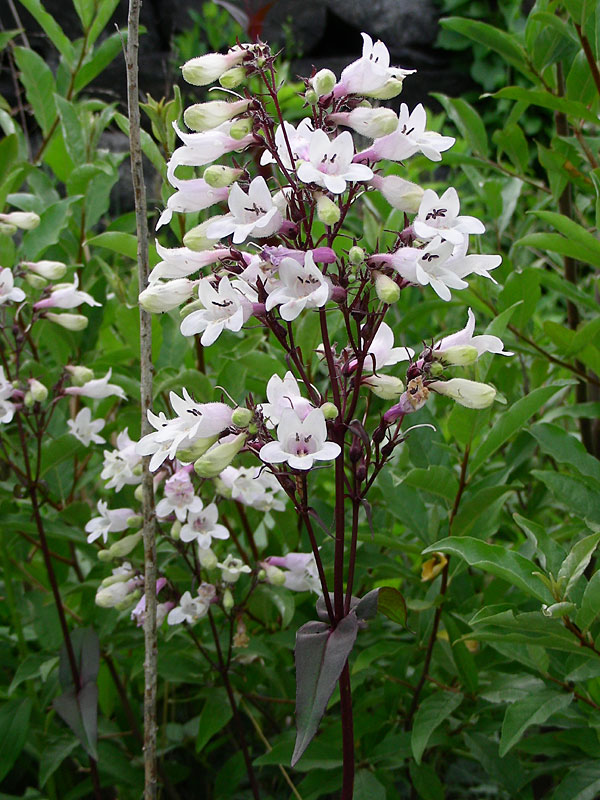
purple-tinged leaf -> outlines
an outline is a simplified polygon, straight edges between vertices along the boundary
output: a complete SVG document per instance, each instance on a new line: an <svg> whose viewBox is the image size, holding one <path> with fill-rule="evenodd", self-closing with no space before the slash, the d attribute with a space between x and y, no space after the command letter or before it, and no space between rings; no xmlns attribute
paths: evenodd
<svg viewBox="0 0 600 800"><path fill-rule="evenodd" d="M374 618L376 616L378 609L379 594L382 589L378 588L367 593L364 597L359 600L354 609L357 616L360 620L366 620Z"/></svg>
<svg viewBox="0 0 600 800"><path fill-rule="evenodd" d="M238 24L246 31L248 31L250 19L248 15L240 8L233 3L229 2L226 0L215 0L215 3L225 9Z"/></svg>
<svg viewBox="0 0 600 800"><path fill-rule="evenodd" d="M77 629L71 632L71 642L79 674L81 687L90 682L95 682L98 674L99 666L99 642L96 632L91 628ZM59 673L59 681L64 690L73 686L73 679L65 646L63 643L60 654Z"/></svg>
<svg viewBox="0 0 600 800"><path fill-rule="evenodd" d="M72 687L68 689L61 695L53 700L53 707L61 718L71 729L84 748L93 758L97 758L96 746L97 742L97 702L98 692L96 684L88 684L77 696Z"/></svg>
<svg viewBox="0 0 600 800"><path fill-rule="evenodd" d="M296 710L297 738L291 762L292 767L296 764L315 735L324 712L356 639L358 628L358 620L355 613L351 611L333 631L324 622L312 621L307 623L298 630L296 637L295 659L296 667Z"/></svg>

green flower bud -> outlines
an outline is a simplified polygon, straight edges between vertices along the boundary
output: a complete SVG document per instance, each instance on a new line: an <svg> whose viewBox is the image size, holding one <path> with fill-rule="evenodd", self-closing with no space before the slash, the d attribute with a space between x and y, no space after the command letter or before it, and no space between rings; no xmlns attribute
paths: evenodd
<svg viewBox="0 0 600 800"><path fill-rule="evenodd" d="M15 234L17 230L17 227L8 223L0 222L0 234L5 234L3 235L11 236Z"/></svg>
<svg viewBox="0 0 600 800"><path fill-rule="evenodd" d="M50 321L68 330L75 331L80 331L86 328L88 324L88 318L80 314L64 313L58 314L51 312L45 312L44 317Z"/></svg>
<svg viewBox="0 0 600 800"><path fill-rule="evenodd" d="M44 402L48 395L48 390L46 386L36 379L29 379L29 392L32 396L35 402Z"/></svg>
<svg viewBox="0 0 600 800"><path fill-rule="evenodd" d="M319 99L318 95L313 88L309 88L305 93L305 101L310 105L316 105Z"/></svg>
<svg viewBox="0 0 600 800"><path fill-rule="evenodd" d="M176 520L171 527L170 532L171 537L175 540L179 540L180 536L180 533L182 526L181 522L178 520Z"/></svg>
<svg viewBox="0 0 600 800"><path fill-rule="evenodd" d="M230 590L227 588L223 594L223 598L222 602L224 611L228 614L234 606L234 599L232 594Z"/></svg>
<svg viewBox="0 0 600 800"><path fill-rule="evenodd" d="M127 523L128 527L135 527L139 525L143 524L143 520L142 516L138 515L133 515L127 519Z"/></svg>
<svg viewBox="0 0 600 800"><path fill-rule="evenodd" d="M276 586L282 586L285 584L286 576L284 571L277 567L273 565L269 564L265 564L265 568L266 578L269 583Z"/></svg>
<svg viewBox="0 0 600 800"><path fill-rule="evenodd" d="M453 378L447 381L436 381L429 384L428 388L440 394L450 397L460 404L468 408L475 409L482 409L488 407L493 403L496 396L496 389L491 385L460 378Z"/></svg>
<svg viewBox="0 0 600 800"><path fill-rule="evenodd" d="M218 562L218 558L211 548L204 549L202 548L198 548L198 559L201 566L205 569L210 570L215 568Z"/></svg>
<svg viewBox="0 0 600 800"><path fill-rule="evenodd" d="M196 460L206 453L218 440L218 435L200 439L195 442L190 448L177 450L177 459L186 465Z"/></svg>
<svg viewBox="0 0 600 800"><path fill-rule="evenodd" d="M122 601L118 603L114 606L116 610L121 611L127 610L137 603L143 594L139 588L128 594Z"/></svg>
<svg viewBox="0 0 600 800"><path fill-rule="evenodd" d="M430 367L430 373L432 377L439 377L443 375L443 364L437 361L433 361Z"/></svg>
<svg viewBox="0 0 600 800"><path fill-rule="evenodd" d="M401 93L403 86L403 79L399 79L391 76L382 87L376 90L365 92L369 97L382 100L392 99Z"/></svg>
<svg viewBox="0 0 600 800"><path fill-rule="evenodd" d="M327 402L320 406L321 411L322 411L325 418L331 420L337 418L338 414L338 410L336 406L331 402Z"/></svg>
<svg viewBox="0 0 600 800"><path fill-rule="evenodd" d="M239 427L247 427L251 420L253 416L253 412L247 408L241 407L237 407L233 412L232 416L232 420L233 424Z"/></svg>
<svg viewBox="0 0 600 800"><path fill-rule="evenodd" d="M387 304L392 304L398 301L400 297L400 289L394 280L383 274L378 274L375 280L375 287L378 298L383 302Z"/></svg>
<svg viewBox="0 0 600 800"><path fill-rule="evenodd" d="M394 376L382 375L371 375L363 379L362 383L368 387L376 396L386 400L392 400L400 396L404 390L403 382L398 378Z"/></svg>
<svg viewBox="0 0 600 800"><path fill-rule="evenodd" d="M30 286L35 289L40 290L44 288L48 283L46 279L39 275L28 273L25 275L25 279Z"/></svg>
<svg viewBox="0 0 600 800"><path fill-rule="evenodd" d="M74 386L82 386L94 378L94 372L89 368L82 366L67 365L66 369L71 375L71 380Z"/></svg>
<svg viewBox="0 0 600 800"><path fill-rule="evenodd" d="M246 70L241 66L237 66L229 69L220 76L219 82L223 88L233 89L240 85L246 79Z"/></svg>
<svg viewBox="0 0 600 800"><path fill-rule="evenodd" d="M142 531L138 531L138 532L124 537L120 540L114 543L109 547L108 552L112 558L120 558L129 555L135 548L142 539Z"/></svg>
<svg viewBox="0 0 600 800"><path fill-rule="evenodd" d="M97 556L100 561L104 562L108 562L112 560L112 557L108 549L104 549L99 551L98 550Z"/></svg>
<svg viewBox="0 0 600 800"><path fill-rule="evenodd" d="M231 137L236 140L241 140L250 133L251 133L253 125L253 120L248 118L243 118L235 121L232 124L229 132Z"/></svg>
<svg viewBox="0 0 600 800"><path fill-rule="evenodd" d="M67 273L67 266L62 262L47 260L42 260L37 262L25 261L21 262L23 267L25 267L33 273L48 280L59 280Z"/></svg>
<svg viewBox="0 0 600 800"><path fill-rule="evenodd" d="M317 204L317 215L319 220L324 224L328 226L333 226L340 220L340 208L329 198L325 195L320 193L316 196Z"/></svg>
<svg viewBox="0 0 600 800"><path fill-rule="evenodd" d="M314 90L319 97L329 94L333 89L337 81L335 74L329 69L325 68L318 71L310 81L311 84Z"/></svg>
<svg viewBox="0 0 600 800"><path fill-rule="evenodd" d="M230 441L216 445L194 463L194 470L200 477L207 478L213 478L218 476L232 461L237 454L243 447L247 437L246 433L240 433Z"/></svg>
<svg viewBox="0 0 600 800"><path fill-rule="evenodd" d="M433 358L448 366L466 366L474 363L478 358L479 354L477 348L470 345L458 345L447 348L443 351L432 350L432 354Z"/></svg>
<svg viewBox="0 0 600 800"><path fill-rule="evenodd" d="M140 485L136 486L136 488L134 491L134 496L137 501L141 503L143 500L143 487L140 483Z"/></svg>
<svg viewBox="0 0 600 800"><path fill-rule="evenodd" d="M187 127L195 131L202 132L212 129L240 114L246 111L250 103L250 99L243 99L241 100L232 102L222 101L212 101L204 103L195 104L187 108L184 114L184 121Z"/></svg>
<svg viewBox="0 0 600 800"><path fill-rule="evenodd" d="M25 394L23 401L25 407L30 408L34 405L35 401L32 395L31 391L27 391Z"/></svg>
<svg viewBox="0 0 600 800"><path fill-rule="evenodd" d="M217 239L209 238L206 235L207 228L215 221L222 218L225 215L216 215L206 220L188 231L183 238L183 244L190 249L196 251L201 251L210 249Z"/></svg>
<svg viewBox="0 0 600 800"><path fill-rule="evenodd" d="M359 265L364 262L365 258L365 253L364 249L356 245L351 247L348 255L350 263L355 266Z"/></svg>
<svg viewBox="0 0 600 800"><path fill-rule="evenodd" d="M215 165L208 166L204 171L203 178L207 184L213 188L220 188L227 187L243 174L243 170L233 168L223 165Z"/></svg>
<svg viewBox="0 0 600 800"><path fill-rule="evenodd" d="M12 212L7 214L0 214L0 221L23 230L32 230L38 227L40 220L39 215L33 212Z"/></svg>
<svg viewBox="0 0 600 800"><path fill-rule="evenodd" d="M210 53L190 59L181 67L184 80L193 85L202 86L207 85L218 79L227 71L241 62L245 55L245 51L240 48L234 48L226 54L214 53Z"/></svg>

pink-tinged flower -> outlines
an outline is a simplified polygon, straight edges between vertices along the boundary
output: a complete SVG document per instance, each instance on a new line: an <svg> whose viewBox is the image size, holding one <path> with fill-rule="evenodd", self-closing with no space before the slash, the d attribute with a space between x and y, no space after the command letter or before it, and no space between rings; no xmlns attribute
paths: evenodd
<svg viewBox="0 0 600 800"><path fill-rule="evenodd" d="M446 354L452 351L453 348L462 347L467 347L474 348L477 352L477 358L487 352L508 356L513 356L512 352L504 351L504 345L502 341L499 337L492 335L481 335L473 336L475 325L475 317L470 307L468 308L468 323L462 330L443 338L433 346L433 355L436 356Z"/></svg>
<svg viewBox="0 0 600 800"><path fill-rule="evenodd" d="M422 376L418 376L409 381L406 391L399 398L398 403L391 407L384 415L383 419L386 424L390 424L402 417L420 410L426 403L429 395L429 391L428 387L424 385Z"/></svg>
<svg viewBox="0 0 600 800"><path fill-rule="evenodd" d="M487 384L460 378L453 378L447 381L435 381L428 383L428 389L440 394L450 397L460 404L471 409L482 409L488 407L493 403L496 396L496 389L492 386Z"/></svg>
<svg viewBox="0 0 600 800"><path fill-rule="evenodd" d="M300 121L296 129L290 122L285 122L275 130L275 146L279 160L287 170L295 170L297 161L304 161L309 159L309 145L314 131L311 119L306 118ZM266 148L262 154L260 162L262 166L278 162ZM293 157L293 164L290 156L290 149Z"/></svg>
<svg viewBox="0 0 600 800"><path fill-rule="evenodd" d="M226 54L216 53L209 53L190 59L181 67L184 80L193 85L200 86L208 85L222 76L225 72L241 63L248 51L248 46L244 47L234 46Z"/></svg>
<svg viewBox="0 0 600 800"><path fill-rule="evenodd" d="M199 133L185 133L173 122L173 126L177 134L185 144L175 150L167 165L167 179L173 186L177 180L175 173L176 168L181 165L192 166L203 166L211 163L229 152L242 150L256 141L252 132L240 139L233 138L230 133L233 122L229 121L210 131Z"/></svg>
<svg viewBox="0 0 600 800"><path fill-rule="evenodd" d="M25 292L21 289L14 286L14 277L11 270L8 268L0 269L0 306L7 302L20 302L25 299Z"/></svg>
<svg viewBox="0 0 600 800"><path fill-rule="evenodd" d="M116 442L116 449L111 451L105 450L101 478L107 481L104 488L113 489L118 493L126 485L138 485L141 481L141 475L136 469L142 460L135 450L136 443L129 437L127 428L118 434Z"/></svg>
<svg viewBox="0 0 600 800"><path fill-rule="evenodd" d="M305 308L320 308L326 304L331 294L331 285L328 280L315 265L312 254L309 250L305 255L304 265L300 265L294 258L284 258L281 262L279 268L279 276L281 285L269 294L266 303L266 310L270 311L280 305L280 313L282 318L287 321L295 320Z"/></svg>
<svg viewBox="0 0 600 800"><path fill-rule="evenodd" d="M281 569L285 570L285 581L284 586L293 591L312 591L319 595L323 594L319 578L315 559L313 553L288 553L285 557L273 556L266 559L266 562Z"/></svg>
<svg viewBox="0 0 600 800"><path fill-rule="evenodd" d="M241 574L248 574L252 571L250 567L239 559L230 554L228 554L223 563L219 562L218 561L217 566L222 571L222 578L224 582L232 584L237 582Z"/></svg>
<svg viewBox="0 0 600 800"><path fill-rule="evenodd" d="M384 367L394 365L402 361L408 360L414 355L414 351L410 348L402 347L394 347L394 335L392 329L383 321L377 331L368 349L363 368L365 373L378 371ZM357 367L357 360L353 359L348 363L347 370L350 372ZM365 329L363 328L360 335L364 337Z"/></svg>
<svg viewBox="0 0 600 800"><path fill-rule="evenodd" d="M205 180L201 178L182 180L172 176L172 183L178 190L168 198L166 208L162 213L156 225L157 230L164 225L169 223L174 212L188 213L204 210L215 204L226 200L229 193L229 187L215 188L208 185Z"/></svg>
<svg viewBox="0 0 600 800"><path fill-rule="evenodd" d="M142 308L151 313L162 313L174 309L189 299L193 293L197 282L184 278L177 278L169 281L155 281L150 283L139 295L139 303Z"/></svg>
<svg viewBox="0 0 600 800"><path fill-rule="evenodd" d="M277 440L264 444L259 453L259 457L267 463L275 464L287 462L292 469L307 470L311 468L316 460L328 461L337 458L341 451L340 446L336 443L327 441L327 431L325 418L321 409L315 407L302 421L293 409L286 409L282 412L281 419L277 428Z"/></svg>
<svg viewBox="0 0 600 800"><path fill-rule="evenodd" d="M92 543L102 535L104 543L107 543L108 533L115 532L122 532L128 528L128 520L134 516L134 512L131 508L108 509L106 501L99 500L97 504L97 509L101 516L93 518L86 523L85 530L88 533L87 542Z"/></svg>
<svg viewBox="0 0 600 800"><path fill-rule="evenodd" d="M205 508L201 508L190 512L186 524L181 527L180 536L181 541L186 542L197 541L198 545L201 549L207 549L211 547L212 539L225 540L229 538L229 532L225 526L217 522L218 516L218 510L215 503L211 503Z"/></svg>
<svg viewBox="0 0 600 800"><path fill-rule="evenodd" d="M425 191L418 185L395 175L383 176L375 174L369 183L380 192L391 206L407 213L417 213Z"/></svg>
<svg viewBox="0 0 600 800"><path fill-rule="evenodd" d="M261 253L274 267L278 267L284 258L293 258L301 264L304 264L307 251L296 250L280 245L276 246L264 246ZM327 264L336 262L337 257L335 251L331 248L327 247L318 247L310 251L314 262Z"/></svg>
<svg viewBox="0 0 600 800"><path fill-rule="evenodd" d="M179 606L174 607L168 614L167 619L168 625L173 625L185 622L189 624L192 624L207 614L209 609L209 605L203 598L199 597L193 598L190 592L186 592L180 597Z"/></svg>
<svg viewBox="0 0 600 800"><path fill-rule="evenodd" d="M82 385L69 387L64 390L65 394L76 395L96 399L103 399L110 396L116 396L122 399L127 399L127 396L122 388L118 385L109 383L112 373L112 368L111 367L103 378L95 379L86 382Z"/></svg>
<svg viewBox="0 0 600 800"><path fill-rule="evenodd" d="M285 493L276 478L268 471L261 467L238 467L228 466L218 477L217 488L220 494L263 512L276 511L283 511L285 507Z"/></svg>
<svg viewBox="0 0 600 800"><path fill-rule="evenodd" d="M52 288L50 296L39 301L34 306L35 309L49 308L53 307L67 309L73 308L85 303L91 306L102 306L92 296L85 292L78 289L79 281L77 274L75 274L73 284L57 284Z"/></svg>
<svg viewBox="0 0 600 800"><path fill-rule="evenodd" d="M426 190L421 201L418 213L413 222L414 231L419 239L427 240L438 236L454 244L461 244L464 240L466 234L480 234L485 232L485 227L477 218L470 216L459 216L460 202L456 190L451 186L439 198L436 192L430 189Z"/></svg>
<svg viewBox="0 0 600 800"><path fill-rule="evenodd" d="M231 188L228 202L230 213L217 220L208 227L207 234L210 238L222 238L233 233L233 242L237 244L244 242L250 235L261 238L270 236L280 229L283 220L282 216L275 204L263 177L259 176L250 183L247 194L236 182Z"/></svg>
<svg viewBox="0 0 600 800"><path fill-rule="evenodd" d="M347 66L342 72L339 83L334 87L334 96L339 97L346 94L371 94L383 89L389 80L393 78L401 82L404 77L416 71L414 70L403 70L396 68L390 68L390 54L384 43L378 40L374 44L369 34L361 33L363 40L363 49L361 58Z"/></svg>
<svg viewBox="0 0 600 800"><path fill-rule="evenodd" d="M329 114L327 118L330 122L349 128L368 138L378 138L392 133L398 127L398 117L392 109L382 107L368 108L359 106L351 111Z"/></svg>
<svg viewBox="0 0 600 800"><path fill-rule="evenodd" d="M351 163L354 156L354 146L351 134L347 130L331 141L323 130L317 129L311 136L309 150L309 160L302 162L297 170L298 179L306 183L313 183L326 189L334 194L339 194L345 191L347 182L362 181L369 181L373 176L372 170L364 165Z"/></svg>
<svg viewBox="0 0 600 800"><path fill-rule="evenodd" d="M97 444L105 443L105 439L98 434L105 427L105 419L91 420L91 411L88 407L84 407L79 411L74 420L70 419L66 421L69 428L69 432L79 440L84 446L88 447L92 441Z"/></svg>
<svg viewBox="0 0 600 800"><path fill-rule="evenodd" d="M196 513L202 510L203 506L202 500L195 495L194 488L187 469L180 469L165 482L165 496L158 503L156 507L156 513L159 518L165 518L174 512L179 522L185 522L188 512Z"/></svg>
<svg viewBox="0 0 600 800"><path fill-rule="evenodd" d="M136 622L137 627L143 626L145 618L146 604L145 594L144 593L131 613L131 619ZM156 621L157 627L161 625L168 613L176 605L169 601L165 603L158 603L156 609ZM157 596L167 583L166 577L159 577L156 582L156 594Z"/></svg>
<svg viewBox="0 0 600 800"><path fill-rule="evenodd" d="M4 372L4 368L0 365L0 423L6 424L12 421L15 410L15 406L11 401L14 391L13 385L7 380Z"/></svg>
<svg viewBox="0 0 600 800"><path fill-rule="evenodd" d="M313 407L309 400L302 397L297 381L293 374L289 370L283 379L274 374L267 383L266 391L268 402L258 406L264 415L268 427L273 428L279 423L284 410L291 408L295 411L299 418L303 419L309 414Z"/></svg>
<svg viewBox="0 0 600 800"><path fill-rule="evenodd" d="M426 122L426 113L422 104L418 104L410 114L407 105L403 103L400 110L398 125L397 129L392 133L375 140L370 148L357 154L354 159L355 162L378 161L384 158L393 161L403 161L416 153L420 152L432 161L440 161L442 152L452 147L455 141L454 137L443 136L435 132L425 130Z"/></svg>
<svg viewBox="0 0 600 800"><path fill-rule="evenodd" d="M154 267L149 276L149 281L157 281L158 279L185 278L203 268L216 263L219 259L231 257L231 252L229 248L221 248L198 251L191 250L187 247L173 248L165 248L157 240L156 245L157 251L162 260Z"/></svg>
<svg viewBox="0 0 600 800"><path fill-rule="evenodd" d="M210 279L206 278L200 280L198 288L199 299L204 308L193 311L184 318L180 326L181 333L185 336L192 336L202 332L201 342L205 347L213 344L225 329L237 333L252 314L252 302L258 300L254 292L254 298L250 299L252 291L249 286L242 281L236 280L231 283L227 277L222 277L216 291Z"/></svg>

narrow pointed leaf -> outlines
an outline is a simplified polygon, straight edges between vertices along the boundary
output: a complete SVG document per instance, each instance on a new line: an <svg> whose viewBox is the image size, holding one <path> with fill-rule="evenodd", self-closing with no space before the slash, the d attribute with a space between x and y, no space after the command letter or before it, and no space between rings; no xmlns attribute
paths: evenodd
<svg viewBox="0 0 600 800"><path fill-rule="evenodd" d="M574 697L570 694L563 694L550 690L547 690L527 697L521 701L517 701L508 707L503 722L500 741L499 754L501 758L521 739L528 727L532 725L541 725L554 714L566 708L571 702Z"/></svg>
<svg viewBox="0 0 600 800"><path fill-rule="evenodd" d="M571 590L588 565L594 552L597 547L600 540L600 533L596 533L586 537L575 544L560 568L558 575L558 580L564 588L564 594L568 595Z"/></svg>
<svg viewBox="0 0 600 800"><path fill-rule="evenodd" d="M432 734L443 721L449 717L462 701L463 695L459 693L447 692L439 692L425 699L421 704L414 718L411 739L411 747L415 761L419 764Z"/></svg>

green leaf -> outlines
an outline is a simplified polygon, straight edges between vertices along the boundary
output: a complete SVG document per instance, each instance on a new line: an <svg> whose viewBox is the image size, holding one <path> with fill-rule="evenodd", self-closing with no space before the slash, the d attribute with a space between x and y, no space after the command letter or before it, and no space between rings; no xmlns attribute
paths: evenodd
<svg viewBox="0 0 600 800"><path fill-rule="evenodd" d="M82 27L84 31L88 30L94 18L94 12L96 4L96 0L73 0L73 4L82 24Z"/></svg>
<svg viewBox="0 0 600 800"><path fill-rule="evenodd" d="M475 153L487 158L489 154L489 148L485 125L477 112L471 105L461 98L451 98L439 93L431 92L432 96L440 102L448 115L459 131L463 139L467 140Z"/></svg>
<svg viewBox="0 0 600 800"><path fill-rule="evenodd" d="M490 515L494 520L504 497L516 490L518 486L489 486L478 490L473 496L469 496L462 501L453 523L452 535L466 535L478 521L482 515Z"/></svg>
<svg viewBox="0 0 600 800"><path fill-rule="evenodd" d="M443 614L442 618L444 626L448 634L452 650L452 656L456 665L457 670L464 684L466 690L471 693L476 693L478 688L478 670L473 656L461 639L461 634L457 623L453 617L448 614Z"/></svg>
<svg viewBox="0 0 600 800"><path fill-rule="evenodd" d="M17 699L3 703L0 713L0 782L8 774L23 748L27 739L32 703L31 698Z"/></svg>
<svg viewBox="0 0 600 800"><path fill-rule="evenodd" d="M102 2L98 3L96 16L91 26L88 36L88 41L91 46L103 31L113 14L119 3L119 0L102 0Z"/></svg>
<svg viewBox="0 0 600 800"><path fill-rule="evenodd" d="M453 502L458 491L458 482L451 470L445 467L437 465L431 465L427 468L415 468L408 472L403 481L403 484L426 491L433 494L441 496L450 502Z"/></svg>
<svg viewBox="0 0 600 800"><path fill-rule="evenodd" d="M551 233L531 233L519 239L515 242L515 246L523 246L532 247L543 251L548 250L563 256L567 256L600 268L600 262L590 250L579 243L568 239L559 234Z"/></svg>
<svg viewBox="0 0 600 800"><path fill-rule="evenodd" d="M529 147L525 135L517 123L513 123L497 129L494 134L493 138L499 149L498 157L498 161L500 161L501 152L505 152L514 166L521 174L527 171L529 160Z"/></svg>
<svg viewBox="0 0 600 800"><path fill-rule="evenodd" d="M418 765L412 759L409 763L409 773L412 784L418 795L421 800L444 800L445 795L443 786L435 771L431 765L425 762Z"/></svg>
<svg viewBox="0 0 600 800"><path fill-rule="evenodd" d="M354 800L386 800L386 792L385 788L369 770L365 769L361 769L356 773L354 791Z"/></svg>
<svg viewBox="0 0 600 800"><path fill-rule="evenodd" d="M592 487L582 480L572 476L551 471L533 470L531 474L546 485L554 495L578 516L583 519L588 519L592 522L600 523L600 505L598 501L599 493L597 486Z"/></svg>
<svg viewBox="0 0 600 800"><path fill-rule="evenodd" d="M54 735L50 741L47 741L41 751L39 767L39 784L42 788L51 776L61 764L79 744L78 739L71 735L64 735L58 736Z"/></svg>
<svg viewBox="0 0 600 800"><path fill-rule="evenodd" d="M552 796L552 800L596 800L600 794L600 764L592 762L588 762L569 771L556 789Z"/></svg>
<svg viewBox="0 0 600 800"><path fill-rule="evenodd" d="M477 567L504 580L544 603L551 603L553 600L549 592L533 574L538 569L535 564L521 555L501 545L492 544L470 537L456 537L452 536L436 543L423 550L423 554L432 553L438 551L461 557L471 566Z"/></svg>
<svg viewBox="0 0 600 800"><path fill-rule="evenodd" d="M545 91L536 90L519 87L505 87L491 96L496 98L516 100L551 110L560 112L577 120L583 120L594 125L598 125L598 119L583 103L566 99Z"/></svg>
<svg viewBox="0 0 600 800"><path fill-rule="evenodd" d="M44 8L39 0L19 0L20 2L35 19L56 48L64 57L67 64L71 65L74 60L74 51L73 46L70 41L54 18Z"/></svg>
<svg viewBox="0 0 600 800"><path fill-rule="evenodd" d="M522 428L530 417L541 409L546 402L564 386L555 384L538 388L519 400L501 415L490 432L478 448L470 462L470 470L471 474L481 466L509 439Z"/></svg>
<svg viewBox="0 0 600 800"><path fill-rule="evenodd" d="M584 632L589 629L600 612L600 570L591 577L586 587L576 619L577 624Z"/></svg>
<svg viewBox="0 0 600 800"><path fill-rule="evenodd" d="M564 588L564 595L568 596L570 591L574 586L583 573L590 561L592 556L600 541L600 532L590 535L577 542L573 547L561 566L558 574L557 579Z"/></svg>
<svg viewBox="0 0 600 800"><path fill-rule="evenodd" d="M158 147L150 135L142 129L140 133L142 151L161 175L165 172L166 167L165 160ZM120 113L116 113L114 119L122 132L129 136L129 121L127 117Z"/></svg>
<svg viewBox="0 0 600 800"><path fill-rule="evenodd" d="M573 696L567 693L560 694L552 690L544 690L514 703L507 708L502 726L499 749L499 754L501 758L521 739L528 727L536 724L541 725L554 714L563 710L571 703Z"/></svg>
<svg viewBox="0 0 600 800"><path fill-rule="evenodd" d="M35 51L22 47L14 47L13 51L17 65L21 73L21 79L26 91L26 96L35 116L36 120L40 126L44 135L47 135L56 117L56 113L53 99L56 89L54 78L51 71L44 61Z"/></svg>
<svg viewBox="0 0 600 800"><path fill-rule="evenodd" d="M461 703L463 699L463 694L451 692L437 692L424 700L420 705L414 718L411 737L411 747L414 758L417 764L421 764L421 759L430 738L435 729L439 727L444 720L448 718Z"/></svg>
<svg viewBox="0 0 600 800"><path fill-rule="evenodd" d="M7 30L0 33L0 52L5 49L6 45L21 32L19 29L14 29L12 30Z"/></svg>
<svg viewBox="0 0 600 800"><path fill-rule="evenodd" d="M79 196L65 198L47 207L41 216L38 227L26 233L23 239L23 247L26 258L30 260L35 260L50 246L58 242L61 234L67 225L70 206L79 201Z"/></svg>
<svg viewBox="0 0 600 800"><path fill-rule="evenodd" d="M591 233L578 223L566 216L555 212L542 210L533 210L529 212L543 221L553 226L560 233L572 241L577 243L589 251L592 262L600 264L600 241Z"/></svg>
<svg viewBox="0 0 600 800"><path fill-rule="evenodd" d="M74 82L74 91L77 93L86 86L105 70L122 51L123 43L126 44L127 36L127 32L123 31L118 33L114 33L106 38L102 42L95 50L92 56L86 60L77 73Z"/></svg>
<svg viewBox="0 0 600 800"><path fill-rule="evenodd" d="M517 513L513 513L513 518L533 543L538 553L539 560L543 568L548 570L554 574L557 572L566 555L562 546L556 542L549 534L544 526L525 518Z"/></svg>
<svg viewBox="0 0 600 800"><path fill-rule="evenodd" d="M588 476L600 482L600 461L587 453L586 449L581 442L558 426L547 423L537 423L531 427L530 432L537 440L542 450L550 455L558 462L572 465L583 475Z"/></svg>
<svg viewBox="0 0 600 800"><path fill-rule="evenodd" d="M82 164L86 161L86 146L82 126L74 106L71 102L55 93L54 98L60 119L65 146L73 162L76 166Z"/></svg>
<svg viewBox="0 0 600 800"><path fill-rule="evenodd" d="M232 717L233 713L225 689L221 688L213 688L207 699L200 716L195 748L197 753L201 752L215 734L222 730Z"/></svg>
<svg viewBox="0 0 600 800"><path fill-rule="evenodd" d="M137 262L137 237L132 234L116 231L106 231L87 240L86 244L103 247L112 251L128 257ZM160 260L154 244L149 244L149 261L151 266L155 266Z"/></svg>
<svg viewBox="0 0 600 800"><path fill-rule="evenodd" d="M402 594L396 588L383 586L379 589L377 599L377 611L382 613L392 621L405 627L407 622L407 610L406 603Z"/></svg>
<svg viewBox="0 0 600 800"><path fill-rule="evenodd" d="M534 78L527 64L525 50L516 42L515 37L484 22L456 17L449 17L440 20L440 25L444 28L454 31L471 39L500 54L506 62L510 64L529 78Z"/></svg>

